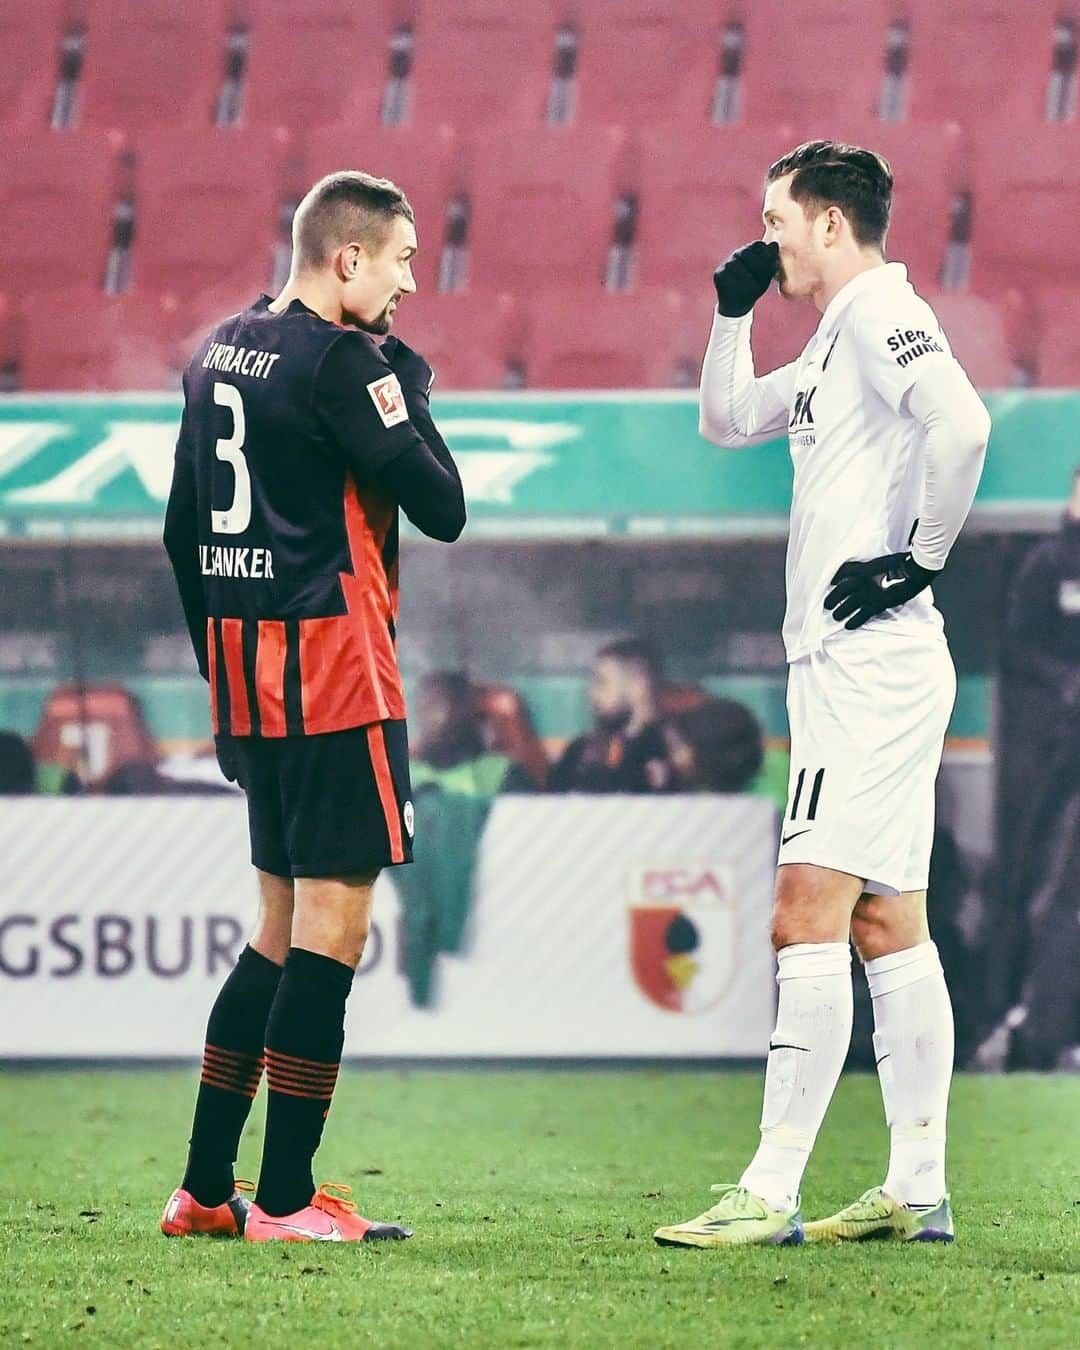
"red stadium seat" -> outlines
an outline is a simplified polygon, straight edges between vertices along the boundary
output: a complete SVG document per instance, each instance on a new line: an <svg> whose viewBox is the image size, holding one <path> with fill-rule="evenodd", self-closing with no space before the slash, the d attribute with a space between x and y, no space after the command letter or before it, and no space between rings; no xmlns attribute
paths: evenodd
<svg viewBox="0 0 1080 1350"><path fill-rule="evenodd" d="M390 0L367 0L361 5L332 0L248 0L243 11L250 25L248 79L242 120L247 126L307 129L338 123L367 128L376 126L379 103L387 75L388 45L397 6Z"/></svg>
<svg viewBox="0 0 1080 1350"><path fill-rule="evenodd" d="M87 40L80 125L136 131L149 126L164 125L200 128L212 125L215 96L222 77L222 55L226 26L224 0L189 0L181 6L173 0L142 0L136 5L119 0L91 0L87 17Z"/></svg>
<svg viewBox="0 0 1080 1350"><path fill-rule="evenodd" d="M498 132L472 141L470 264L470 284L527 296L553 280L577 285L582 298L600 288L612 230L614 205L619 192L631 184L624 135L617 128L566 128L521 131L509 138Z"/></svg>
<svg viewBox="0 0 1080 1350"><path fill-rule="evenodd" d="M524 320L520 310L509 295L490 292L440 293L429 290L403 300L395 322L394 332L423 354L437 374L436 393L461 390L498 390L504 386L508 363L524 359Z"/></svg>
<svg viewBox="0 0 1080 1350"><path fill-rule="evenodd" d="M527 382L530 387L560 389L625 389L674 386L679 350L677 340L683 317L683 301L675 291L657 289L625 293L596 292L587 296L571 283L558 290L538 291L530 308L526 363Z"/></svg>
<svg viewBox="0 0 1080 1350"><path fill-rule="evenodd" d="M1051 61L1053 27L1059 15L1069 10L1064 0L1025 0L1021 6L1006 0L909 0L907 7L911 28L911 53L909 115L915 119L961 119L971 124L998 126L1015 137L1015 120L1042 118ZM1000 135L991 135L993 143L1000 143Z"/></svg>
<svg viewBox="0 0 1080 1350"><path fill-rule="evenodd" d="M0 10L0 123L6 130L19 126L43 128L48 127L52 94L56 83L61 38L65 29L65 7L61 0L34 0L34 3L6 4Z"/></svg>
<svg viewBox="0 0 1080 1350"><path fill-rule="evenodd" d="M111 214L117 187L117 143L101 132L55 132L46 131L6 131L0 135L0 212L4 222L0 234L0 289L18 298L32 291L70 287L75 279L102 281L109 244Z"/></svg>
<svg viewBox="0 0 1080 1350"><path fill-rule="evenodd" d="M546 5L507 5L504 0L469 0L451 5L430 0L420 6L414 25L414 61L408 125L428 132L446 124L464 132L491 127L537 127L543 124L547 91L551 81L557 12Z"/></svg>
<svg viewBox="0 0 1080 1350"><path fill-rule="evenodd" d="M190 354L181 341L186 323L177 307L169 308L157 296L104 296L100 290L40 293L28 299L23 320L19 362L22 387L28 390L158 390L179 388L179 373Z"/></svg>
<svg viewBox="0 0 1080 1350"><path fill-rule="evenodd" d="M1035 299L1035 310L1039 331L1039 339L1036 364L1036 382L1040 387L1076 389L1080 386L1080 286L1054 282L1043 287Z"/></svg>
<svg viewBox="0 0 1080 1350"><path fill-rule="evenodd" d="M582 7L577 105L577 121L583 124L616 123L628 126L692 126L707 122L717 66L718 8L689 10L668 0L595 0Z"/></svg>
<svg viewBox="0 0 1080 1350"><path fill-rule="evenodd" d="M1061 281L1069 266L1058 233L1062 222L1075 220L1080 212L1080 141L1074 124L1028 123L1017 128L1008 141L996 136L980 143L977 154L975 180L975 230L973 247L972 286L993 299L1009 287Z"/></svg>
<svg viewBox="0 0 1080 1350"><path fill-rule="evenodd" d="M896 7L885 0L861 0L855 5L839 0L759 0L745 7L744 120L788 124L794 143L810 138L805 128L812 123L819 127L813 134L841 140L845 133L836 129L846 115L862 122L876 114L883 76L886 33Z"/></svg>
<svg viewBox="0 0 1080 1350"><path fill-rule="evenodd" d="M1010 387L1013 382L1015 366L1010 344L1004 307L973 295L935 292L923 292L924 297L933 308L957 358L964 367L971 381L980 389L998 389Z"/></svg>
<svg viewBox="0 0 1080 1350"><path fill-rule="evenodd" d="M133 259L134 287L171 296L183 305L201 293L216 291L231 298L225 308L238 308L251 302L269 285L280 210L279 143L274 133L210 129L195 137L189 132L157 130L144 133L136 140L136 220Z"/></svg>

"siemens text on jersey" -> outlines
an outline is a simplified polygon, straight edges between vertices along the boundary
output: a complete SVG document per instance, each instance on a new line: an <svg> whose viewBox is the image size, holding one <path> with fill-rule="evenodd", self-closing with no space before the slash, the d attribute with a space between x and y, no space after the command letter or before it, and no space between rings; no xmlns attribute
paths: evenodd
<svg viewBox="0 0 1080 1350"><path fill-rule="evenodd" d="M280 358L280 354L254 348L237 347L215 341L210 343L209 349L201 364L203 368L231 374L240 374L254 378L267 379L274 365Z"/></svg>

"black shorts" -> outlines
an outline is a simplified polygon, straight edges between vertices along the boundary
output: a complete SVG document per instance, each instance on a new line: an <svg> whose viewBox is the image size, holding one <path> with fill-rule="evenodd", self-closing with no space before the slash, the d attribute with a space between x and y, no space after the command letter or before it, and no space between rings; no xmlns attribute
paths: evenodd
<svg viewBox="0 0 1080 1350"><path fill-rule="evenodd" d="M333 877L366 874L388 865L411 862L413 821L406 722L400 719L327 734L278 738L218 736L218 753L226 773L232 771L247 797L252 862L258 869L283 877Z"/></svg>

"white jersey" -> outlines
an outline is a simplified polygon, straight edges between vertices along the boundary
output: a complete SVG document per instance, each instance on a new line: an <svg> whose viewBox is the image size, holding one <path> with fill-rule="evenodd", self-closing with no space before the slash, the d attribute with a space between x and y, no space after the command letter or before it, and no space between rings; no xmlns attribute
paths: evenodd
<svg viewBox="0 0 1080 1350"><path fill-rule="evenodd" d="M711 438L730 447L767 439L787 430L795 475L786 568L787 606L783 634L789 662L821 650L825 642L846 632L822 604L835 571L844 563L908 550L928 492L927 431L905 404L912 384L932 366L945 365L970 390L931 307L912 289L902 264L890 263L860 273L834 296L799 360L755 380L750 349L751 316L736 320L717 315L702 381L702 431ZM928 588L909 602L870 621L868 628L885 625L907 636L941 634L944 625ZM942 546L915 547L916 560L934 568L943 565L951 537ZM709 434L709 399L721 409L717 434Z"/></svg>

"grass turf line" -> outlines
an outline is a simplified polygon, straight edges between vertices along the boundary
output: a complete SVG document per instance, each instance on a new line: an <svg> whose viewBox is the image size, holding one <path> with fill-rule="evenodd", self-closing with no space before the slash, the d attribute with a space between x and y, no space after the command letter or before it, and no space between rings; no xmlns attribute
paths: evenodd
<svg viewBox="0 0 1080 1350"><path fill-rule="evenodd" d="M180 1179L196 1072L0 1073L0 1344L138 1346L296 1345L485 1346L825 1346L1060 1347L1076 1345L1080 1288L1080 1189L1075 1158L1080 1079L1027 1076L959 1079L954 1092L950 1165L959 1239L952 1248L883 1244L710 1252L656 1248L650 1237L656 1225L688 1218L707 1206L709 1182L736 1179L756 1136L761 1081L757 1074L613 1073L371 1073L346 1067L329 1120L317 1176L352 1182L365 1214L410 1222L418 1234L411 1242L370 1247L165 1240L156 1229L164 1200ZM886 1139L876 1079L857 1076L842 1081L805 1182L803 1214L814 1218L853 1198L883 1175ZM242 1146L238 1174L254 1176L264 1112L260 1094Z"/></svg>

